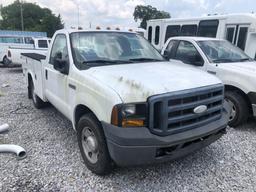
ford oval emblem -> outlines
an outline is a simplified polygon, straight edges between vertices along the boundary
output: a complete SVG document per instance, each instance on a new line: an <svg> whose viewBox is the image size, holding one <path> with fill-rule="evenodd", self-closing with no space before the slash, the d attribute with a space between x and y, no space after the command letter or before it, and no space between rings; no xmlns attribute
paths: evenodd
<svg viewBox="0 0 256 192"><path fill-rule="evenodd" d="M201 105L199 106L195 108L194 108L193 112L197 114L199 114L203 113L207 111L207 106L205 105Z"/></svg>

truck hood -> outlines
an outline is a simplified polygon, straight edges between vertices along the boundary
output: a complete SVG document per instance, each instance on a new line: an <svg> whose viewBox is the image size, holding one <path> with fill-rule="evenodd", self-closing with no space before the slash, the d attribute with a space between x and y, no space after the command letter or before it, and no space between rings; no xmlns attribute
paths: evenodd
<svg viewBox="0 0 256 192"><path fill-rule="evenodd" d="M202 71L189 66L181 65L177 63L165 62L155 62L153 63L147 63L131 64L117 65L98 67L94 67L88 70L88 71L92 76L113 89L120 97L124 103L135 102L141 102L146 101L149 96L170 92L194 88L212 85L221 83L221 81L214 76Z"/></svg>
<svg viewBox="0 0 256 192"><path fill-rule="evenodd" d="M238 62L236 63L226 63L218 64L218 68L228 70L236 71L238 73L256 73L256 62Z"/></svg>

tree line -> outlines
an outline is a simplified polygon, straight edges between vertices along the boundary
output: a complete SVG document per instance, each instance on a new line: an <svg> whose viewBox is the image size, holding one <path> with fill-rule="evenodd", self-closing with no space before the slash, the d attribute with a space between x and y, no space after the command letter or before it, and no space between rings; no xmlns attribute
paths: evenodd
<svg viewBox="0 0 256 192"><path fill-rule="evenodd" d="M1 16L0 21L0 29L3 30L20 30L20 31L24 29L26 31L38 31L47 32L48 37L52 37L52 36L56 30L64 28L64 23L63 23L60 15L57 15L53 14L51 10L47 8L42 8L36 4L34 3L22 3L21 1L17 0L15 2L9 5L0 7ZM23 16L23 25L22 22L22 14Z"/></svg>
<svg viewBox="0 0 256 192"><path fill-rule="evenodd" d="M34 3L24 3L19 0L15 0L12 4L5 6L0 6L0 30L17 30L34 31L38 31L47 32L48 37L52 37L56 30L64 28L64 24L61 18L60 14L56 16L50 9L46 8L42 8ZM149 5L145 6L139 5L135 7L133 15L135 21L141 21L140 27L146 29L147 25L147 21L151 19L158 19L169 18L172 16L168 12L157 10L156 8ZM23 20L22 18L23 15Z"/></svg>

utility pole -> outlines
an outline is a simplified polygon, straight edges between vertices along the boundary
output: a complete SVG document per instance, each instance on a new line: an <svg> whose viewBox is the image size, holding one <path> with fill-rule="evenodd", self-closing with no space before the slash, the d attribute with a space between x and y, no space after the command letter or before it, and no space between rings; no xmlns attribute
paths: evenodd
<svg viewBox="0 0 256 192"><path fill-rule="evenodd" d="M78 24L77 28L80 29L80 11L79 8L80 10L79 3L79 2L75 0L72 0L77 7L77 26Z"/></svg>
<svg viewBox="0 0 256 192"><path fill-rule="evenodd" d="M23 10L22 3L23 3L21 0L20 5L21 19L21 28L23 32L24 30L24 25L23 14Z"/></svg>
<svg viewBox="0 0 256 192"><path fill-rule="evenodd" d="M78 30L80 27L80 15L79 4L77 4L78 10Z"/></svg>

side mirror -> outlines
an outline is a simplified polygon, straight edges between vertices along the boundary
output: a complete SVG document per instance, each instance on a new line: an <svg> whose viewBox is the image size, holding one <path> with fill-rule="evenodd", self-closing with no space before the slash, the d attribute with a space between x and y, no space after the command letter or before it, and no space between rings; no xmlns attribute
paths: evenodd
<svg viewBox="0 0 256 192"><path fill-rule="evenodd" d="M204 64L204 62L201 56L199 55L195 55L193 59L193 64L196 66L203 66Z"/></svg>
<svg viewBox="0 0 256 192"><path fill-rule="evenodd" d="M68 75L69 71L69 66L67 60L64 60L60 57L62 56L61 53L57 53L55 57L54 58L53 65L54 69L58 71L63 74Z"/></svg>
<svg viewBox="0 0 256 192"><path fill-rule="evenodd" d="M165 49L163 56L166 60L169 60L170 59L169 54L170 53L166 50Z"/></svg>

